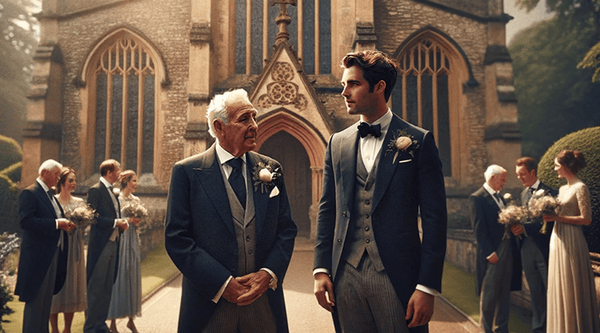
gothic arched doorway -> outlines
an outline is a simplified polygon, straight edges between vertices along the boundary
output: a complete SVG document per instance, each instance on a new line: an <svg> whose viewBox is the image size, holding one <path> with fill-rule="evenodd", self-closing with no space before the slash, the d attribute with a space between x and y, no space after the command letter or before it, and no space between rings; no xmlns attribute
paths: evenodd
<svg viewBox="0 0 600 333"><path fill-rule="evenodd" d="M298 237L310 237L310 225L309 210L312 199L312 183L310 163L308 155L303 146L295 137L284 131L280 131L267 139L261 146L259 152L269 156L279 161L282 165L284 172L285 182L290 203L292 216L298 227Z"/></svg>

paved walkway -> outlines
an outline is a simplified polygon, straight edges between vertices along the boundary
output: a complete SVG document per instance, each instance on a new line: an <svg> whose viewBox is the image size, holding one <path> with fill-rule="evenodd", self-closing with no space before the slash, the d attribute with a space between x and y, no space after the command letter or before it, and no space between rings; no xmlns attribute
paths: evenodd
<svg viewBox="0 0 600 333"><path fill-rule="evenodd" d="M306 240L299 239L289 267L284 286L290 333L333 333L334 329L330 315L318 305L313 294L313 287L312 270L313 256L312 245ZM143 333L165 333L176 332L181 294L181 276L178 276L167 283L144 301L142 309L142 317L135 320L138 330ZM430 326L430 333L464 333L479 332L477 325L469 318L439 296L436 300L435 311ZM122 319L117 322L119 332L130 332L126 327L127 320Z"/></svg>

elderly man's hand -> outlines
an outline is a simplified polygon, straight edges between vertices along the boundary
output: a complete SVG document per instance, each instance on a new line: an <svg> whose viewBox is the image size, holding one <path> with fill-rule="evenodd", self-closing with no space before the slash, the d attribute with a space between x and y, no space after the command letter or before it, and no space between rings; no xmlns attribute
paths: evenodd
<svg viewBox="0 0 600 333"><path fill-rule="evenodd" d="M249 287L242 285L235 279L231 279L224 292L222 296L228 301L232 303L238 303L238 301L239 297L249 291L250 289Z"/></svg>
<svg viewBox="0 0 600 333"><path fill-rule="evenodd" d="M249 290L238 298L238 306L248 305L255 301L258 298L266 291L269 286L272 277L269 273L263 270L259 270L258 272L248 274L241 277L237 277L235 280L241 284L249 288Z"/></svg>

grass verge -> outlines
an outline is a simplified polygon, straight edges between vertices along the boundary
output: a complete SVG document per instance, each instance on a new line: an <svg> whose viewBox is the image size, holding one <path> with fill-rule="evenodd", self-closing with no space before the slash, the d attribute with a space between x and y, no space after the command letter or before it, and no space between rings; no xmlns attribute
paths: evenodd
<svg viewBox="0 0 600 333"><path fill-rule="evenodd" d="M476 294L475 279L475 275L467 272L445 261L444 267L444 271L442 283L442 296L477 322L480 322L479 302L480 298ZM518 309L511 305L511 310L509 324L509 332L514 333L526 333L531 331L528 324L524 321L530 319L523 316Z"/></svg>
<svg viewBox="0 0 600 333"><path fill-rule="evenodd" d="M142 278L142 295L145 296L175 274L178 271L176 267L171 261L162 244L155 249L147 254L146 258L141 262ZM23 317L24 303L18 301L18 296L14 296L14 300L6 304L16 312L3 318L8 321L1 324L6 332L20 332L22 328L22 321ZM74 316L71 332L82 332L85 319L83 312L77 312ZM62 331L64 322L61 314L59 317L59 330Z"/></svg>

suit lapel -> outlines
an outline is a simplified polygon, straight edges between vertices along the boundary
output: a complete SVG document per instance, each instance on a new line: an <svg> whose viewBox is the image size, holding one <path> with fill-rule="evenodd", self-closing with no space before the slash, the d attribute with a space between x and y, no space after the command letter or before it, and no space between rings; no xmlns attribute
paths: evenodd
<svg viewBox="0 0 600 333"><path fill-rule="evenodd" d="M353 211L350 209L353 205L353 197L354 185L356 180L357 152L359 142L358 135L358 131L356 124L351 126L354 130L349 132L343 137L339 139L340 144L338 149L333 149L333 154L337 154L340 165L340 173L342 177L341 187L342 185L341 194L342 192L346 198L340 198L342 201L347 203L347 210Z"/></svg>
<svg viewBox="0 0 600 333"><path fill-rule="evenodd" d="M36 192L38 196L39 200L41 200L47 206L54 216L55 218L59 218L56 216L56 212L47 192L45 192L43 187L36 181ZM59 207L60 209L60 204Z"/></svg>
<svg viewBox="0 0 600 333"><path fill-rule="evenodd" d="M256 222L257 230L257 234L260 234L260 229L263 225L266 216L269 197L270 195L270 191L263 192L260 186L255 188L253 182L252 173L254 166L261 162L258 154L252 151L251 151L246 154L247 157L246 162L248 182L251 186L247 189L253 192L254 209L255 213Z"/></svg>
<svg viewBox="0 0 600 333"><path fill-rule="evenodd" d="M210 194L208 197L223 221L231 233L235 233L232 215L230 206L224 183L224 180L218 160L216 156L215 144L214 143L202 157L200 161L198 161L198 165L194 165L193 170L201 186L205 189L206 193Z"/></svg>
<svg viewBox="0 0 600 333"><path fill-rule="evenodd" d="M402 124L395 114L392 119L380 151L380 157L377 168L377 172L373 197L373 203L372 210L374 211L390 183L391 180L398 163L393 163L394 153L386 154L387 146L395 133L400 129L402 129Z"/></svg>

